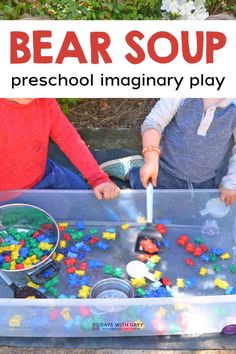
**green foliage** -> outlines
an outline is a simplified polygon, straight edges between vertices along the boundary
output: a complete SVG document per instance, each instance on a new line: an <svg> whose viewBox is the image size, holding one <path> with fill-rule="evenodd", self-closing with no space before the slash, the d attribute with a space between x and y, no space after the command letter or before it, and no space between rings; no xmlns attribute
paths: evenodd
<svg viewBox="0 0 236 354"><path fill-rule="evenodd" d="M206 6L208 10L210 15L219 14L217 13L227 12L236 16L236 4L235 0L206 0Z"/></svg>
<svg viewBox="0 0 236 354"><path fill-rule="evenodd" d="M17 0L5 0L0 2L0 19L15 20L26 14L33 16L36 15L36 10L34 7L34 0L27 0L23 1Z"/></svg>
<svg viewBox="0 0 236 354"><path fill-rule="evenodd" d="M53 19L60 20L126 20L161 19L161 0L4 0L0 1L0 19L18 19L24 16L41 16ZM235 0L206 0L205 3L210 14L216 14L222 12L228 12L236 15L236 4Z"/></svg>
<svg viewBox="0 0 236 354"><path fill-rule="evenodd" d="M79 98L59 98L61 99L57 99L58 103L59 103L62 110L66 116L68 116L72 108L76 106L81 102L81 99Z"/></svg>
<svg viewBox="0 0 236 354"><path fill-rule="evenodd" d="M58 1L54 0L27 0L23 1L15 0L5 0L4 4L0 4L0 9L2 17L6 19L19 19L22 15L39 16L48 16L53 19L60 20L131 20L154 19L161 19L161 14L160 8L161 4L161 0L83 0L85 1L77 0L62 0Z"/></svg>

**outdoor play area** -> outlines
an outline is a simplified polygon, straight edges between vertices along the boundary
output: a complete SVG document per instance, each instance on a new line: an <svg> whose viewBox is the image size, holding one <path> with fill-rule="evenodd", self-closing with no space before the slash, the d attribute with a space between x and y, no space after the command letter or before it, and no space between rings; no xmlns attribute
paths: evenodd
<svg viewBox="0 0 236 354"><path fill-rule="evenodd" d="M113 201L97 201L90 191L29 191L17 198L19 203L0 209L0 216L2 228L0 241L1 286L1 320L4 325L1 329L1 335L8 336L72 337L77 336L131 336L185 334L199 334L224 331L229 332L234 331L234 326L230 326L236 315L234 303L236 290L234 286L236 273L235 250L235 207L228 208L218 200L218 193L213 191L154 191L153 215L154 231L146 233L146 191L122 191L121 197ZM7 192L1 197L10 197L12 192Z"/></svg>

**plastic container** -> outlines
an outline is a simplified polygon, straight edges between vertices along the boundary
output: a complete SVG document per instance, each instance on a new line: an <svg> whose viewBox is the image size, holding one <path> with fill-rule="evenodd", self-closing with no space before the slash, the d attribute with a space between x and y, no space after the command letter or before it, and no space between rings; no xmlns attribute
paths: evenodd
<svg viewBox="0 0 236 354"><path fill-rule="evenodd" d="M220 332L222 328L232 324L232 318L236 318L236 295L226 295L202 296L200 291L194 296L183 296L180 291L179 296L171 298L135 298L93 299L43 299L37 300L11 299L12 294L5 284L0 279L0 336L31 337L79 337L126 336L200 334ZM132 226L137 226L137 219L146 215L145 204L145 191L124 191L118 199L108 202L97 201L91 191L49 191L31 190L18 197L14 202L28 203L42 208L52 215L56 221L66 221L73 222L80 220L95 226L102 224L117 227L127 222ZM170 238L179 233L188 232L201 237L201 227L209 216L200 214L209 199L218 197L218 191L206 190L204 191L158 191L154 193L154 220L162 221L168 219ZM233 205L227 215L217 221L221 233L215 236L209 235L209 241L217 245L221 244L231 250L231 262L235 261L235 218L236 206ZM127 230L126 237L120 240L122 255L131 254L135 260L134 248L135 237L132 227ZM171 253L167 261L177 263L181 248L175 252ZM15 192L4 192L0 194L0 199L13 197ZM232 273L232 280L236 276ZM103 311L94 311L95 308Z"/></svg>

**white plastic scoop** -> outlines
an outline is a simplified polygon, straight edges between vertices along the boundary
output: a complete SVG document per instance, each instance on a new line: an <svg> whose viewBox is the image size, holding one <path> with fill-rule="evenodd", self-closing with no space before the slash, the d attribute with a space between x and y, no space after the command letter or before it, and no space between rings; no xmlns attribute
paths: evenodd
<svg viewBox="0 0 236 354"><path fill-rule="evenodd" d="M130 277L137 279L140 278L146 278L152 281L153 282L155 282L154 275L151 273L149 271L147 267L143 262L136 260L129 262L126 266L126 271Z"/></svg>
<svg viewBox="0 0 236 354"><path fill-rule="evenodd" d="M230 210L230 207L225 205L219 198L213 198L209 200L208 201L204 210L201 210L200 213L203 216L209 214L213 217L216 218L222 218L226 216Z"/></svg>

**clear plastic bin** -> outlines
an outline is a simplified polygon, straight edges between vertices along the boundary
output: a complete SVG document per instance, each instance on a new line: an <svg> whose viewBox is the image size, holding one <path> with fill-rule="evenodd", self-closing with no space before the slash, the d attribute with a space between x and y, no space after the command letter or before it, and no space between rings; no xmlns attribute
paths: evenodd
<svg viewBox="0 0 236 354"><path fill-rule="evenodd" d="M191 292L184 296L180 293L176 296L169 298L158 298L106 299L40 299L36 300L12 299L10 291L0 279L0 336L51 337L76 337L125 336L198 334L220 332L225 325L236 324L236 295L226 295L220 290L218 295L202 296L201 291L197 290L195 295ZM121 238L119 253L132 255L135 260L134 245L137 237L132 232L132 227L138 227L137 218L145 216L146 212L145 191L123 191L118 199L111 201L97 201L91 191L49 191L31 190L16 198L4 203L19 202L31 204L42 208L48 212L59 222L66 221L73 223L79 219L90 225L107 225L117 227L125 223L129 223L131 228L126 237ZM155 191L154 200L154 221L159 222L165 222L169 231L169 237L188 232L198 236L201 235L201 229L206 220L213 220L212 216L208 214L204 215L200 214L209 199L219 196L218 191L207 190L201 191ZM209 243L213 246L221 247L228 250L231 255L231 263L235 262L235 215L236 207L234 204L226 216L215 220L221 232L217 235L208 235ZM179 259L182 249L174 242L169 250L165 251L167 255L166 261L172 266L177 275L182 272L192 272ZM15 192L1 192L0 200L14 198ZM230 285L236 285L236 273L230 275ZM113 251L112 256L115 260L116 255ZM215 277L221 276L215 273Z"/></svg>

